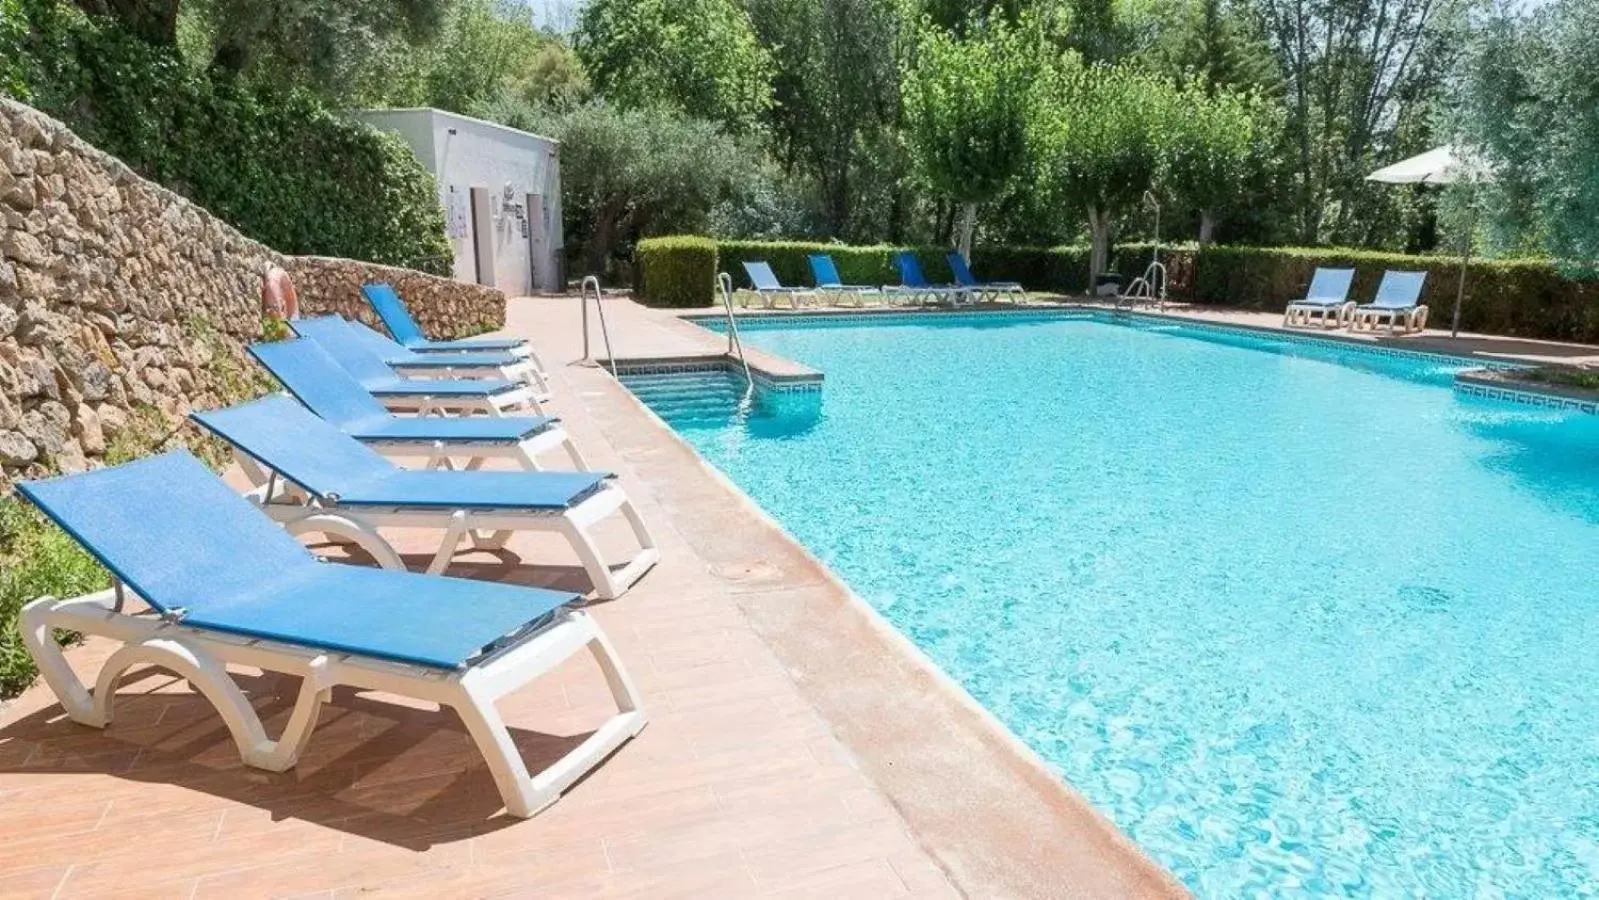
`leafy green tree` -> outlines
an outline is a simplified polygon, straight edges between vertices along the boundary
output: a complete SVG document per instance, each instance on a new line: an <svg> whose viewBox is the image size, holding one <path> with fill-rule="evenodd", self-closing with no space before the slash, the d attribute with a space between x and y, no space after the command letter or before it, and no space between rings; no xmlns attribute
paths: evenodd
<svg viewBox="0 0 1599 900"><path fill-rule="evenodd" d="M1179 0L1172 7L1159 10L1165 26L1152 40L1146 55L1151 66L1184 82L1196 80L1213 92L1222 89L1258 91L1267 96L1279 96L1282 86L1279 65L1248 0Z"/></svg>
<svg viewBox="0 0 1599 900"><path fill-rule="evenodd" d="M621 110L604 103L592 103L560 115L524 108L500 117L508 125L550 135L562 141L561 167L563 211L570 245L581 247L583 271L615 277L623 248L632 246L641 237L670 233L705 231L713 208L737 195L756 172L760 157L748 145L725 134L713 123L664 109Z"/></svg>
<svg viewBox="0 0 1599 900"><path fill-rule="evenodd" d="M639 109L665 105L721 124L736 134L754 131L771 104L772 65L769 51L758 42L747 13L735 0L592 0L583 10L575 40L576 50L600 95L622 109Z"/></svg>
<svg viewBox="0 0 1599 900"><path fill-rule="evenodd" d="M906 135L921 171L936 191L960 205L958 248L969 256L978 205L997 199L1028 159L1027 128L1034 96L1031 86L1038 69L1039 47L1035 32L1025 26L1008 26L1002 21L991 21L959 38L927 22L919 33L913 60L902 74Z"/></svg>
<svg viewBox="0 0 1599 900"><path fill-rule="evenodd" d="M1498 14L1482 25L1465 60L1451 125L1460 142L1493 167L1493 182L1478 188L1490 212L1492 248L1502 253L1536 246L1576 274L1599 275L1599 77L1599 5L1589 0L1557 0L1524 16Z"/></svg>
<svg viewBox="0 0 1599 900"><path fill-rule="evenodd" d="M1253 172L1258 169L1276 139L1273 119L1256 97L1225 90L1210 91L1206 84L1196 82L1171 95L1162 129L1163 176L1164 187L1198 211L1200 221L1198 239L1202 247L1212 242L1217 216L1244 193Z"/></svg>
<svg viewBox="0 0 1599 900"><path fill-rule="evenodd" d="M1163 166L1162 127L1171 120L1174 90L1168 80L1127 66L1083 65L1069 54L1038 84L1045 97L1033 121L1032 138L1045 182L1065 207L1086 210L1090 236L1090 281L1106 270L1116 217L1138 202L1144 192L1152 187Z"/></svg>
<svg viewBox="0 0 1599 900"><path fill-rule="evenodd" d="M747 5L759 39L774 50L774 103L769 115L772 152L785 170L814 183L829 236L852 237L881 225L882 218L860 208L872 181L894 167L895 155L880 152L898 125L901 109L897 65L902 29L898 5L892 0L748 0Z"/></svg>
<svg viewBox="0 0 1599 900"><path fill-rule="evenodd" d="M21 0L0 0L0 94L25 98L27 91L27 75L23 50L24 39L27 33L27 25L21 6Z"/></svg>

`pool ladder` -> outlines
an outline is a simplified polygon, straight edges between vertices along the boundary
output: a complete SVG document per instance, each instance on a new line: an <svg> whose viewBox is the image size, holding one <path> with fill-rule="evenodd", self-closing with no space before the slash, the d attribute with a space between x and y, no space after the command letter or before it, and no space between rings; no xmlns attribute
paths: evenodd
<svg viewBox="0 0 1599 900"><path fill-rule="evenodd" d="M609 336L603 305L603 293L597 276L589 275L583 279L580 289L580 299L582 314L583 351L583 363L594 364L590 346L590 336L588 302L591 286L596 311L599 321L608 361L613 378L619 378L615 356Z"/></svg>
<svg viewBox="0 0 1599 900"><path fill-rule="evenodd" d="M717 282L728 324L728 355L737 359L741 365L746 381L746 391L740 406L747 408L754 391L753 378L744 353L732 304L733 285L731 276L725 272L717 274Z"/></svg>

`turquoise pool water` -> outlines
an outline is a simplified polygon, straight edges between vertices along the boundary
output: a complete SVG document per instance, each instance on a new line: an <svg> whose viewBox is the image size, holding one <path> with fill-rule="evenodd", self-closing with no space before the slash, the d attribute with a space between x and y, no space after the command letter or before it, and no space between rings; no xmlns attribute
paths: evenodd
<svg viewBox="0 0 1599 900"><path fill-rule="evenodd" d="M1599 417L1463 398L1449 388L1453 366L1206 331L1066 318L918 319L868 324L751 326L744 340L824 370L826 387L817 415L766 406L742 416L725 377L625 378L674 427L1199 896L1566 897L1599 892Z"/></svg>

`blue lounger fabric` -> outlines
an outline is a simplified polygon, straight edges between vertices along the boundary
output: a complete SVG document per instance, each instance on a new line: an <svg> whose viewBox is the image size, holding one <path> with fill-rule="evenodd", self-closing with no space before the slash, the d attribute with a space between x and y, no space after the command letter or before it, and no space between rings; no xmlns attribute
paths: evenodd
<svg viewBox="0 0 1599 900"><path fill-rule="evenodd" d="M184 450L83 474L18 484L19 490L130 588L159 612L177 616L184 625L315 648L455 670L579 598L574 594L470 580L324 564Z"/></svg>
<svg viewBox="0 0 1599 900"><path fill-rule="evenodd" d="M335 316L322 316L295 320L291 324L296 333L317 343L347 371L357 379L367 391L378 397L411 397L430 396L452 398L487 397L521 389L524 385L504 379L484 379L408 380L397 374L378 354L371 351L351 329L350 324Z"/></svg>
<svg viewBox="0 0 1599 900"><path fill-rule="evenodd" d="M946 259L957 284L963 287L994 290L1017 290L1022 288L1019 282L979 282L972 273L964 256L959 251L953 251L946 254Z"/></svg>
<svg viewBox="0 0 1599 900"><path fill-rule="evenodd" d="M1408 310L1417 306L1427 273L1423 271L1399 271L1387 270L1384 274L1372 303L1363 305L1362 309L1377 309Z"/></svg>
<svg viewBox="0 0 1599 900"><path fill-rule="evenodd" d="M349 435L364 441L492 442L515 443L549 429L557 420L538 416L450 418L436 416L404 417L392 415L318 344L304 337L289 340L249 345L249 350L304 406Z"/></svg>
<svg viewBox="0 0 1599 900"><path fill-rule="evenodd" d="M607 473L573 473L465 470L404 470L290 399L279 394L226 409L190 414L195 421L319 499L335 499L339 505L442 509L558 511L574 506L600 488L611 476Z"/></svg>
<svg viewBox="0 0 1599 900"><path fill-rule="evenodd" d="M1336 306L1348 302L1348 296L1356 271L1350 268L1334 269L1317 267L1304 299L1293 301L1295 304L1309 306Z"/></svg>
<svg viewBox="0 0 1599 900"><path fill-rule="evenodd" d="M391 366L403 366L413 368L496 368L524 363L526 359L503 352L439 353L420 353L404 346L360 322L351 321L346 324L358 339Z"/></svg>
<svg viewBox="0 0 1599 900"><path fill-rule="evenodd" d="M362 286L363 294L396 341L408 348L421 352L488 352L512 350L521 347L525 341L518 339L502 339L488 338L436 341L428 340L393 287L385 283L373 283Z"/></svg>

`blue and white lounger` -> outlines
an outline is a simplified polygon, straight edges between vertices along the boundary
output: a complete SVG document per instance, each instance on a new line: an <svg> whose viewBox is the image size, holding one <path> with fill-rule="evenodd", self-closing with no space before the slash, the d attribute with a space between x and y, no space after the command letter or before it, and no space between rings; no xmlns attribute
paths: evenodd
<svg viewBox="0 0 1599 900"><path fill-rule="evenodd" d="M542 405L535 389L526 383L499 379L408 379L399 374L365 344L346 321L335 315L293 320L290 324L296 333L315 342L391 411L429 413L485 413L494 417L525 409L542 414Z"/></svg>
<svg viewBox="0 0 1599 900"><path fill-rule="evenodd" d="M464 468L476 469L487 459L510 459L526 469L539 471L538 455L559 448L564 449L578 471L589 467L557 419L535 416L478 417L394 416L316 343L306 338L252 344L248 349L303 405L347 434L391 457L427 457L427 467L449 466L452 459L464 458Z"/></svg>
<svg viewBox="0 0 1599 900"><path fill-rule="evenodd" d="M1305 298L1292 301L1287 305L1283 323L1285 327L1308 326L1314 323L1321 327L1341 327L1347 324L1356 305L1348 297L1355 273L1355 269L1330 269L1318 267L1314 273Z"/></svg>
<svg viewBox="0 0 1599 900"><path fill-rule="evenodd" d="M446 378L495 378L525 382L536 391L540 401L549 400L550 392L547 376L532 359L503 352L445 353L419 353L405 347L361 322L346 320L350 332L394 370L407 377Z"/></svg>
<svg viewBox="0 0 1599 900"><path fill-rule="evenodd" d="M437 341L427 339L394 288L387 283L369 283L362 287L363 295L395 340L407 348L420 353L459 353L504 352L519 356L532 357L539 368L543 369L529 343L523 339L477 338Z"/></svg>
<svg viewBox="0 0 1599 900"><path fill-rule="evenodd" d="M973 292L982 300L997 301L1001 295L1008 297L1012 303L1019 303L1025 296L1025 289L1019 282L980 282L973 275L964 256L959 251L950 251L946 257L957 285Z"/></svg>
<svg viewBox="0 0 1599 900"><path fill-rule="evenodd" d="M177 451L94 472L18 485L20 491L112 572L119 587L72 599L40 598L26 605L19 616L23 642L71 720L99 729L111 724L117 681L130 666L152 664L182 675L217 708L247 765L271 771L290 770L311 738L322 706L337 686L392 693L454 708L483 755L510 816L533 816L642 729L646 721L639 694L600 627L584 612L571 608L572 594L485 582L325 564L244 501L187 452ZM495 706L496 699L526 685L586 647L598 663L620 711L557 762L532 776ZM270 739L256 710L226 670L228 663L301 677L297 701L279 737ZM52 633L60 628L121 642L102 666L91 693L67 662Z"/></svg>
<svg viewBox="0 0 1599 900"><path fill-rule="evenodd" d="M957 305L972 296L968 289L955 285L935 285L928 282L914 253L907 251L895 252L894 260L902 282L897 286L887 286L883 288L885 295L906 297L908 301L920 304L924 302L944 302Z"/></svg>
<svg viewBox="0 0 1599 900"><path fill-rule="evenodd" d="M808 259L817 292L831 296L836 303L846 298L852 299L857 307L864 306L867 297L881 297L882 291L877 287L862 285L851 285L843 283L831 254L809 254Z"/></svg>
<svg viewBox="0 0 1599 900"><path fill-rule="evenodd" d="M816 301L817 293L810 288L788 287L781 284L768 263L764 261L744 261L742 265L752 285L753 289L767 308L774 308L778 298L788 298L791 307L797 309L803 300Z"/></svg>
<svg viewBox="0 0 1599 900"><path fill-rule="evenodd" d="M444 532L427 572L443 573L464 538L476 549L498 550L517 531L553 531L567 538L601 599L615 599L660 559L654 540L633 504L608 473L403 469L282 394L225 409L194 413L191 418L236 448L241 468L255 486L246 496L294 533L319 532L357 544L385 568L405 569L399 555L379 533L385 527L439 528ZM614 568L606 562L592 534L593 525L619 511L629 524L640 548L631 560Z"/></svg>
<svg viewBox="0 0 1599 900"><path fill-rule="evenodd" d="M1349 321L1349 330L1354 331L1364 328L1374 330L1386 320L1391 331L1418 332L1424 330L1427 323L1429 307L1418 303L1427 273L1423 271L1385 271L1372 303L1356 307Z"/></svg>

